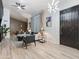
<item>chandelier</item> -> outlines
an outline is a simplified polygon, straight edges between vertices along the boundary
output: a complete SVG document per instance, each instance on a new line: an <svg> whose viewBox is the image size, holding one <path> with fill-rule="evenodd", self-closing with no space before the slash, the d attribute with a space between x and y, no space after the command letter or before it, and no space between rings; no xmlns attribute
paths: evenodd
<svg viewBox="0 0 79 59"><path fill-rule="evenodd" d="M57 0L53 0L51 4L49 2L48 5L48 10L50 14L53 12L57 12L55 11L59 10L58 5L60 1L59 0L55 1Z"/></svg>

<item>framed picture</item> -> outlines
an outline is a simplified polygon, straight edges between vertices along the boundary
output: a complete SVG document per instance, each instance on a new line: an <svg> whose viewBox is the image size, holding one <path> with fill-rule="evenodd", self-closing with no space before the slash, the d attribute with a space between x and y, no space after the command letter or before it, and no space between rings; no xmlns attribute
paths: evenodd
<svg viewBox="0 0 79 59"><path fill-rule="evenodd" d="M46 27L52 27L52 17L50 16L48 17L46 17Z"/></svg>

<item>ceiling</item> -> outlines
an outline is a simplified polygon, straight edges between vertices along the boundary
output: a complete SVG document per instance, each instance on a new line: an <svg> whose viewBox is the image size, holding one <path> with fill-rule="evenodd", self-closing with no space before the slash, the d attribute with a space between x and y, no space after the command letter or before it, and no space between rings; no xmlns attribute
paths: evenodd
<svg viewBox="0 0 79 59"><path fill-rule="evenodd" d="M25 20L36 14L41 12L47 8L48 6L48 2L51 2L53 0L1 0L3 1L3 5L5 8L9 8L10 10L11 16L20 20ZM25 9L23 10L21 10L13 6L10 5L15 5L16 2L20 2L21 4L26 5Z"/></svg>

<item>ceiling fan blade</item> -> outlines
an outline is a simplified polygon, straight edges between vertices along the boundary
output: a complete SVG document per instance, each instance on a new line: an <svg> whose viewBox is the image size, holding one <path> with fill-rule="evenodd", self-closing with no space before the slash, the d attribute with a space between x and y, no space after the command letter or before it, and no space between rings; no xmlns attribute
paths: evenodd
<svg viewBox="0 0 79 59"><path fill-rule="evenodd" d="M21 5L21 7L25 7L25 5Z"/></svg>
<svg viewBox="0 0 79 59"><path fill-rule="evenodd" d="M21 7L21 9L26 9L22 7Z"/></svg>
<svg viewBox="0 0 79 59"><path fill-rule="evenodd" d="M16 5L10 5L16 7L18 6Z"/></svg>
<svg viewBox="0 0 79 59"><path fill-rule="evenodd" d="M17 3L15 4L20 6L20 3L16 2Z"/></svg>

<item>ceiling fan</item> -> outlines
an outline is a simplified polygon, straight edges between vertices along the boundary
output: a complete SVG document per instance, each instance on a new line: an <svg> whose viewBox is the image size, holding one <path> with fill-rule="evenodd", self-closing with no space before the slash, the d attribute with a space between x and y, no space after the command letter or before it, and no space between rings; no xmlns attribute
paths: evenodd
<svg viewBox="0 0 79 59"><path fill-rule="evenodd" d="M24 5L20 3L16 2L15 5L10 5L16 7L19 9L25 9L26 5Z"/></svg>

